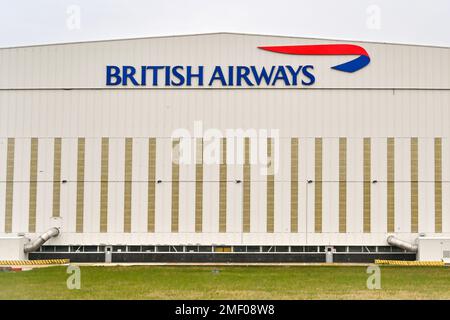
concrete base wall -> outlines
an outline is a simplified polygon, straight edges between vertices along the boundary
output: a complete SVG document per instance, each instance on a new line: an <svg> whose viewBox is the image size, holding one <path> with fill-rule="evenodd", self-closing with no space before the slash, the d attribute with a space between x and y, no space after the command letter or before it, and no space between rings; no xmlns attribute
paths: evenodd
<svg viewBox="0 0 450 320"><path fill-rule="evenodd" d="M417 256L419 261L440 261L450 258L450 238L436 237L418 237L418 252Z"/></svg>
<svg viewBox="0 0 450 320"><path fill-rule="evenodd" d="M24 253L24 245L29 242L27 238L21 237L5 237L0 239L0 260L28 260L27 254Z"/></svg>

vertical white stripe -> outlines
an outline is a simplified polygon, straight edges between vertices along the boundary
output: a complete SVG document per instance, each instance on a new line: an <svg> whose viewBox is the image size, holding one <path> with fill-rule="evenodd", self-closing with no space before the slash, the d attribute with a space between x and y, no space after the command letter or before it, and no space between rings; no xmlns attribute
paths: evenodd
<svg viewBox="0 0 450 320"><path fill-rule="evenodd" d="M41 233L47 230L51 225L53 191L53 157L54 139L50 138L39 138L38 158L37 191L37 202L36 225L36 233Z"/></svg>
<svg viewBox="0 0 450 320"><path fill-rule="evenodd" d="M161 180L162 182L156 184L155 191L155 234L160 233L170 233L171 229L171 170L172 168L171 163L172 140L169 138L156 138L156 180Z"/></svg>
<svg viewBox="0 0 450 320"><path fill-rule="evenodd" d="M7 156L7 138L0 138L0 234L4 234L5 220L5 206L6 186L6 178Z"/></svg>
<svg viewBox="0 0 450 320"><path fill-rule="evenodd" d="M85 190L84 207L84 232L87 233L99 232L100 228L100 191L101 169L101 138L85 138L85 182L84 186Z"/></svg>
<svg viewBox="0 0 450 320"><path fill-rule="evenodd" d="M348 138L347 141L347 212L347 233L363 232L363 154L363 138Z"/></svg>
<svg viewBox="0 0 450 320"><path fill-rule="evenodd" d="M434 182L435 178L434 153L434 138L420 138L418 142L419 174L419 232L428 233L434 233L435 229L435 212L434 208L435 200L435 187ZM442 167L446 166L444 162L442 162ZM443 216L445 215L445 211L443 211ZM444 158L444 153L441 154ZM443 194L443 200L444 198L444 192Z"/></svg>
<svg viewBox="0 0 450 320"><path fill-rule="evenodd" d="M30 150L31 140L27 138L16 138L15 141L14 166L14 186L12 216L12 233L28 232L28 224L29 216L28 218L29 206L29 186L30 158Z"/></svg>
<svg viewBox="0 0 450 320"><path fill-rule="evenodd" d="M411 224L410 220L411 214L411 194L410 190L411 188L410 184L411 176L411 163L410 150L411 146L409 137L407 138L395 138L395 216L395 232L405 233L409 233L411 229Z"/></svg>
<svg viewBox="0 0 450 320"><path fill-rule="evenodd" d="M78 138L62 138L61 143L61 177L60 188L61 192L60 197L60 215L64 227L63 232L76 232L76 198L77 162ZM67 183L61 183L66 179Z"/></svg>
<svg viewBox="0 0 450 320"><path fill-rule="evenodd" d="M387 160L387 138L371 138L371 170L372 168L371 176L372 182L377 180L377 183L372 183L371 188L371 233L385 233L387 229Z"/></svg>
<svg viewBox="0 0 450 320"><path fill-rule="evenodd" d="M140 233L147 232L147 209L148 199L147 195L148 185L147 181L148 179L148 144L149 138L133 138L132 173L132 189L131 232L136 232Z"/></svg>
<svg viewBox="0 0 450 320"><path fill-rule="evenodd" d="M109 138L109 169L108 202L108 233L122 233L124 225L124 181L125 159L125 138Z"/></svg>
<svg viewBox="0 0 450 320"><path fill-rule="evenodd" d="M339 232L339 153L339 138L323 138L323 144L322 148L323 152L323 156L322 164L323 162L322 180L323 178L322 191L323 196L322 205L323 210L322 213L322 233L332 233Z"/></svg>

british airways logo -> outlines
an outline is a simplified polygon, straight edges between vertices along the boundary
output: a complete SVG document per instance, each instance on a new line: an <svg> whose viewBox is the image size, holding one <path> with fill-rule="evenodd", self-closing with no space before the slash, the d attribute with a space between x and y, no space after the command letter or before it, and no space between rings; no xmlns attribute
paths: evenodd
<svg viewBox="0 0 450 320"><path fill-rule="evenodd" d="M209 66L199 65L142 65L138 66L128 65L106 65L106 86L133 86L137 87L148 86L156 87L207 86L233 87L276 86L282 85L287 86L310 86L315 83L314 66L309 64L289 65L277 65L264 66L246 65ZM343 44L327 44L325 45L263 46L257 48L275 53L295 55L358 55L356 59L331 67L333 69L345 72L354 72L361 69L370 63L369 56L365 49L357 45Z"/></svg>
<svg viewBox="0 0 450 320"><path fill-rule="evenodd" d="M366 50L360 46L348 44L322 44L318 45L302 45L280 46L263 46L258 48L264 50L273 52L294 55L359 55L356 59L331 67L333 69L351 73L362 69L370 63L370 58Z"/></svg>

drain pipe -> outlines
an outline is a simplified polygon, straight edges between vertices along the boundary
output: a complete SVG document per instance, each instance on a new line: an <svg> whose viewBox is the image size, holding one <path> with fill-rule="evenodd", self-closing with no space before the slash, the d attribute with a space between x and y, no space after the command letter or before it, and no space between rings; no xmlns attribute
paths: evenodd
<svg viewBox="0 0 450 320"><path fill-rule="evenodd" d="M60 232L58 228L54 227L48 230L44 233L29 243L25 244L24 247L24 252L27 253L32 252L37 250L47 241L51 238L56 237L60 234Z"/></svg>
<svg viewBox="0 0 450 320"><path fill-rule="evenodd" d="M396 238L397 237L390 235L387 239L387 243L392 246L394 246L405 250L411 252L417 252L418 250L418 246L417 244L413 244L403 240Z"/></svg>

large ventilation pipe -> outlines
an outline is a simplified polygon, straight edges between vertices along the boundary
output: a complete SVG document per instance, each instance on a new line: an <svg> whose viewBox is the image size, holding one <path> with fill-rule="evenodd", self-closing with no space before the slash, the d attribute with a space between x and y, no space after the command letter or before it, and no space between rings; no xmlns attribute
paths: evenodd
<svg viewBox="0 0 450 320"><path fill-rule="evenodd" d="M58 236L60 232L58 228L54 227L48 230L44 233L29 243L24 245L24 252L27 253L32 252L37 250L47 241L51 238L56 237Z"/></svg>
<svg viewBox="0 0 450 320"><path fill-rule="evenodd" d="M410 243L397 238L391 235L387 239L388 244L405 250L411 252L416 252L418 251L418 247L416 244L412 244Z"/></svg>

